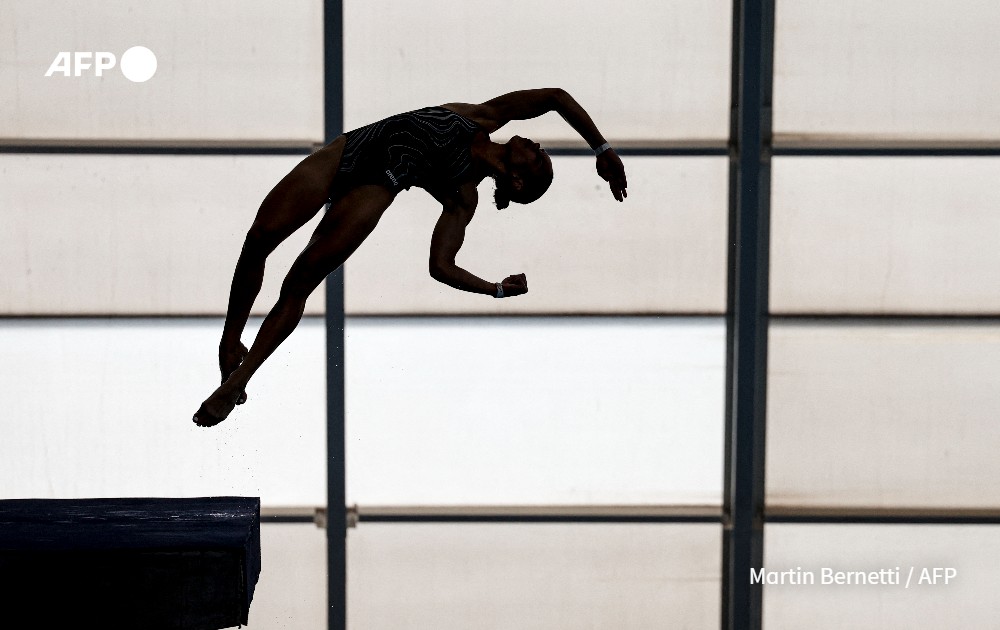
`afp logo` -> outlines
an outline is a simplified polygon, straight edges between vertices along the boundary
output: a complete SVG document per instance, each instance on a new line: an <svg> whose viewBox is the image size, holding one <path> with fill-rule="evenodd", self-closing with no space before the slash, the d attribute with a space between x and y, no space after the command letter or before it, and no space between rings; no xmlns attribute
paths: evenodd
<svg viewBox="0 0 1000 630"><path fill-rule="evenodd" d="M104 71L113 69L117 64L123 75L132 82L146 82L156 73L157 61L155 54L148 48L141 46L133 46L121 54L120 64L112 52L72 52L62 51L58 53L45 74L46 78L56 75L67 77L103 76Z"/></svg>

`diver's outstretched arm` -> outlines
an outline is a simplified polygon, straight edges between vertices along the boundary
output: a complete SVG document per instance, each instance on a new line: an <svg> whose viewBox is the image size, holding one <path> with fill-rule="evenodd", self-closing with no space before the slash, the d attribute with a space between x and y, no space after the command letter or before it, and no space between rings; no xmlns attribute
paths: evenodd
<svg viewBox="0 0 1000 630"><path fill-rule="evenodd" d="M601 150L597 157L597 171L600 177L608 182L613 196L620 202L627 196L627 180L622 162L614 150L606 146L607 142L588 113L568 92L561 88L543 88L510 92L469 108L475 118L489 134L513 120L524 120L534 118L554 110L595 150Z"/></svg>

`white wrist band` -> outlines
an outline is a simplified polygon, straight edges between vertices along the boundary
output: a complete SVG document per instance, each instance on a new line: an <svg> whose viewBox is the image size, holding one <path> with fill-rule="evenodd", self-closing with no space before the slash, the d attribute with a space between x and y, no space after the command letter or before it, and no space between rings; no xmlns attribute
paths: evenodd
<svg viewBox="0 0 1000 630"><path fill-rule="evenodd" d="M497 293L493 296L496 298L503 298L504 296L502 285L502 283L498 282L494 284L496 284Z"/></svg>
<svg viewBox="0 0 1000 630"><path fill-rule="evenodd" d="M595 156L598 156L605 151L612 148L610 144L606 142L594 150L595 154Z"/></svg>

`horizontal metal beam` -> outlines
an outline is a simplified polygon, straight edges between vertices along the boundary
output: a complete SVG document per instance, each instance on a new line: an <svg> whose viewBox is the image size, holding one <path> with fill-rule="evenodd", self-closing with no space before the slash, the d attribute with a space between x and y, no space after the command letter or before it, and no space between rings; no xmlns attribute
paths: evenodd
<svg viewBox="0 0 1000 630"><path fill-rule="evenodd" d="M405 313L347 313L348 320L375 320L426 319L438 322L450 319L474 319L515 320L522 319L537 322L547 320L582 319L617 319L621 318L642 319L656 319L673 318L680 319L713 318L718 319L724 317L725 312L693 311L659 312L641 311L626 311L614 313L602 312L538 312L492 313L411 312Z"/></svg>
<svg viewBox="0 0 1000 630"><path fill-rule="evenodd" d="M260 521L263 523L282 524L295 523L304 523L315 524L319 526L324 526L325 522L325 510L318 506L267 507L263 505L260 509Z"/></svg>
<svg viewBox="0 0 1000 630"><path fill-rule="evenodd" d="M815 325L819 326L833 324L842 325L875 326L906 325L944 325L967 324L1000 324L1000 314L928 314L924 315L916 314L871 314L867 315L854 313L834 313L830 314L773 314L769 317L772 323L793 323L797 325Z"/></svg>
<svg viewBox="0 0 1000 630"><path fill-rule="evenodd" d="M434 313L397 313L391 314L347 313L346 320L405 320L432 319L438 323L446 319L456 319L529 320L536 323L543 320L587 319L591 320L602 319L718 319L726 316L724 312L624 312L620 313ZM955 324L980 323L985 324L1000 324L1000 314L874 314L840 313L818 314L779 313L768 316L772 322L823 325L834 322L840 325L854 324L858 325ZM47 320L64 321L94 321L112 319L143 320L176 320L183 321L224 318L224 312L210 314L199 313L187 314L74 314L70 313L14 314L0 314L0 321L42 321ZM303 315L304 320L323 318L323 313ZM264 315L258 314L251 318L261 319Z"/></svg>
<svg viewBox="0 0 1000 630"><path fill-rule="evenodd" d="M881 314L865 315L850 313L809 314L805 313L783 313L769 316L771 323L813 326L861 326L954 325L967 324L1000 325L1000 314L906 315ZM618 313L445 313L348 314L346 320L369 321L382 319L391 321L433 319L436 324L448 319L467 320L472 319L493 320L530 320L534 322L549 320L584 319L589 320L612 319L628 319L632 321L673 319L722 319L726 313L640 313L624 312ZM172 313L168 315L132 314L123 313L99 315L65 313L67 314L8 315L0 314L0 322L37 321L96 321L112 319L146 320L150 321L171 320L185 321L223 318L224 314L218 313L210 315L200 314L187 315ZM321 313L302 315L305 321L321 319L325 316ZM262 319L263 315L255 315L250 318Z"/></svg>
<svg viewBox="0 0 1000 630"><path fill-rule="evenodd" d="M0 140L0 153L61 154L162 154L183 155L280 154L307 155L321 147L322 143L253 140L245 141L209 141L187 140L170 141L120 140L57 140L35 141L19 139ZM675 142L633 141L619 144L614 147L618 154L624 156L723 156L729 154L729 149L724 141L708 141L692 140ZM542 144L548 153L559 156L593 156L593 151L588 147L577 142L566 142L555 141Z"/></svg>
<svg viewBox="0 0 1000 630"><path fill-rule="evenodd" d="M539 523L615 523L634 522L657 523L721 523L721 506L569 505L547 505L525 506L514 505L390 506L355 506L348 509L348 517L352 525L358 522L403 523L437 522L442 523ZM764 520L769 524L877 524L1000 525L1000 507L982 508L862 507L830 507L772 506L765 509ZM313 524L325 528L326 513L323 507L261 507L260 522L271 524Z"/></svg>
<svg viewBox="0 0 1000 630"><path fill-rule="evenodd" d="M775 138L771 151L776 156L889 157L935 157L958 156L1000 156L1000 141L977 142L973 141L939 141L919 140L905 141L875 140L848 140L835 138L811 140L791 140Z"/></svg>
<svg viewBox="0 0 1000 630"><path fill-rule="evenodd" d="M33 139L7 138L0 140L0 153L51 153L220 155L243 154L309 154L324 145L320 142L293 140L110 140ZM791 140L777 137L768 149L775 156L1000 156L1000 140L980 141L894 140L857 140L838 138ZM733 154L734 148L726 140L631 140L614 143L615 152L624 156L720 156ZM575 141L541 141L546 151L553 155L568 156L593 156L592 149Z"/></svg>
<svg viewBox="0 0 1000 630"><path fill-rule="evenodd" d="M134 155L309 155L322 145L311 143L249 141L245 142L165 142L155 141L133 142L114 141L98 142L72 142L30 143L19 141L7 142L0 142L0 154L69 154Z"/></svg>
<svg viewBox="0 0 1000 630"><path fill-rule="evenodd" d="M186 321L212 319L221 319L225 317L225 313L220 312L211 314L201 313L172 313L168 314L128 313L52 313L30 314L0 314L0 320L21 320L28 321L61 320L95 321L124 319L129 320L173 320ZM303 315L303 319L316 318L325 318L321 313ZM251 320L262 320L266 314L256 314L251 316Z"/></svg>
<svg viewBox="0 0 1000 630"><path fill-rule="evenodd" d="M434 523L660 523L721 523L721 506L567 505L544 505L530 506L508 505L489 505L465 506L354 506L348 511L353 522Z"/></svg>
<svg viewBox="0 0 1000 630"><path fill-rule="evenodd" d="M1000 508L896 508L874 507L827 508L817 507L777 506L766 508L765 519L768 523L837 524L970 524L1000 525Z"/></svg>
<svg viewBox="0 0 1000 630"><path fill-rule="evenodd" d="M145 155L309 155L320 145L304 144L277 144L273 145L253 143L224 145L171 144L107 144L95 145L66 143L41 145L27 144L0 144L0 154L56 154ZM773 147L772 155L779 157L1000 157L1000 147L961 147L909 146L861 147L826 145L793 147ZM630 157L673 157L728 156L731 150L723 145L695 145L686 146L632 146L614 147L618 155ZM564 147L548 145L544 148L552 156L593 156L593 152L587 147Z"/></svg>
<svg viewBox="0 0 1000 630"><path fill-rule="evenodd" d="M646 146L641 145L631 146L614 146L615 152L619 155L625 157L665 157L704 156L729 156L729 149L724 145L707 144L703 145L694 144L685 146L680 145ZM544 151L553 156L578 156L593 157L594 153L589 147L563 147L543 144Z"/></svg>
<svg viewBox="0 0 1000 630"><path fill-rule="evenodd" d="M291 515L281 516L277 515L273 516L264 516L262 513L260 520L262 524L314 524L312 525L322 526L322 523L317 522L315 514L292 516Z"/></svg>
<svg viewBox="0 0 1000 630"><path fill-rule="evenodd" d="M346 319L371 321L376 320L427 320L438 324L446 320L468 320L472 319L513 321L522 320L538 323L551 320L583 319L588 320L611 319L651 320L676 319L721 319L725 313L692 312L651 313L647 312L623 312L621 313L503 313L407 313L385 314L347 314ZM189 314L73 314L0 314L0 320L19 321L98 321L112 319L139 320L171 320L186 321L224 318L225 314L220 312L212 314L197 313ZM321 313L303 315L303 319L308 320L326 317ZM263 314L251 315L251 320L264 318Z"/></svg>

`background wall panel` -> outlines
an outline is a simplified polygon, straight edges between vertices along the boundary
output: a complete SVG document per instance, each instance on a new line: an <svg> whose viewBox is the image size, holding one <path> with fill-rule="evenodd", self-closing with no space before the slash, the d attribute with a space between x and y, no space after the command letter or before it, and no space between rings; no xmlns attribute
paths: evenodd
<svg viewBox="0 0 1000 630"><path fill-rule="evenodd" d="M206 142L231 141L309 144L323 141L323 72L322 1L308 0L280 6L261 0L217 0L206 3L195 0L161 3L132 0L81 0L53 2L7 0L0 5L0 107L0 141L39 141ZM116 56L116 66L97 77L94 69L84 70L82 76L45 75L59 52L110 52ZM124 52L134 46L144 46L156 54L157 70L150 80L135 84L121 73L120 62Z"/></svg>
<svg viewBox="0 0 1000 630"><path fill-rule="evenodd" d="M767 496L768 505L835 507L990 508L1000 503L1000 488L992 482L1000 473L994 446L1000 442L1000 429L996 421L1000 392L995 385L995 376L1000 370L1000 326L994 324L854 324L775 323L771 325L768 375Z"/></svg>
<svg viewBox="0 0 1000 630"><path fill-rule="evenodd" d="M730 0L653 2L630 2L627 9L591 0L585 2L516 0L497 7L451 0L428 5L404 2L347 0L344 5L345 127L353 128L398 112L449 102L481 102L513 90L537 87L564 87L588 110L611 142L698 140L724 141L728 137L731 12ZM555 113L528 123L519 122L497 133L497 137L516 133L540 141L583 142Z"/></svg>
<svg viewBox="0 0 1000 630"><path fill-rule="evenodd" d="M720 566L719 525L705 524L363 524L348 532L348 628L371 630L401 628L447 630L471 628L512 628L559 630L614 627L629 630L660 628L714 629L718 627Z"/></svg>
<svg viewBox="0 0 1000 630"><path fill-rule="evenodd" d="M306 320L255 376L248 389L249 403L236 409L224 423L210 429L196 427L190 418L219 382L216 352L223 322L219 319L0 320L0 404L4 417L0 461L4 498L71 498L133 496L260 496L264 506L324 505L326 500L326 440L324 327L320 318ZM244 339L251 338L260 320L252 322Z"/></svg>
<svg viewBox="0 0 1000 630"><path fill-rule="evenodd" d="M505 318L349 319L346 327L347 504L375 505L720 504L722 491L725 333L722 318Z"/></svg>
<svg viewBox="0 0 1000 630"><path fill-rule="evenodd" d="M249 621L256 630L285 630L289 628L324 628L327 622L327 546L326 531L310 523L280 524L264 522L261 527L262 571L255 590Z"/></svg>
<svg viewBox="0 0 1000 630"><path fill-rule="evenodd" d="M992 593L1000 578L1000 530L997 526L768 524L765 533L765 566L772 570L815 570L816 585L776 585L764 587L763 626L766 630L791 630L797 628L879 630L887 628L904 628L916 630L936 630L940 628L992 628L1000 612L1000 604ZM867 571L900 568L900 582L895 585L821 585L821 567L842 571ZM941 574L935 583L918 583L922 570L936 568L954 568L958 573L946 584ZM914 571L909 589L904 586L911 567Z"/></svg>
<svg viewBox="0 0 1000 630"><path fill-rule="evenodd" d="M455 314L563 313L723 313L725 309L728 162L723 158L626 157L624 161L629 179L629 196L622 204L614 200L605 182L596 175L593 157L554 157L554 182L544 197L530 205L513 204L501 212L493 205L493 182L487 179L479 188L479 206L456 262L486 280L499 281L512 274L526 273L530 293L511 299L497 300L452 289L432 279L427 271L430 236L442 208L431 196L415 189L400 195L372 235L345 266L346 308L349 314L430 313Z"/></svg>
<svg viewBox="0 0 1000 630"><path fill-rule="evenodd" d="M1000 314L1000 255L995 245L1000 239L1000 192L994 184L1000 176L1000 159L994 157L884 158L776 158L773 163L770 306L774 313L945 314Z"/></svg>
<svg viewBox="0 0 1000 630"><path fill-rule="evenodd" d="M776 2L774 74L774 130L777 141L935 141L1000 142L996 121L1000 113L1000 93L991 88L1000 81L1000 43L994 35L1000 27L1000 5L990 0L922 0L918 2L849 0L838 2Z"/></svg>
<svg viewBox="0 0 1000 630"><path fill-rule="evenodd" d="M225 315L232 276L246 234L266 193L303 158L299 156L248 156L0 154L0 175L5 180L0 192L0 265L5 271L0 277L0 314L38 315L91 314L169 315L200 314ZM269 259L263 288L253 312L264 315L275 302L283 275L306 244L320 214L281 245ZM317 290L309 300L306 313L322 313L324 291Z"/></svg>

